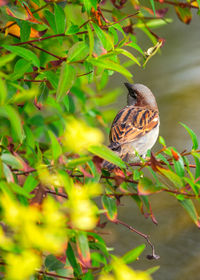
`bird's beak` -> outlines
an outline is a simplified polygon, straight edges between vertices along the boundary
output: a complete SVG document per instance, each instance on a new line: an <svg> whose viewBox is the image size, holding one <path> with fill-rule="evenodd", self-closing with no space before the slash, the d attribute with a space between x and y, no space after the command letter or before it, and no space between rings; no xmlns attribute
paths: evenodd
<svg viewBox="0 0 200 280"><path fill-rule="evenodd" d="M133 85L129 83L124 83L124 84L130 93L130 91L133 91L132 85L133 87Z"/></svg>

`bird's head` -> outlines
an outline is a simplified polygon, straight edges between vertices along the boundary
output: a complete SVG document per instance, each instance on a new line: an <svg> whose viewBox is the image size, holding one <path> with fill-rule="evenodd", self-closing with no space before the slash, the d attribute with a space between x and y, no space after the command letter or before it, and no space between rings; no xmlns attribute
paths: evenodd
<svg viewBox="0 0 200 280"><path fill-rule="evenodd" d="M125 83L125 85L128 90L127 101L128 105L133 105L141 107L149 107L153 109L157 109L157 104L155 98L153 94L149 88L142 84L135 84Z"/></svg>

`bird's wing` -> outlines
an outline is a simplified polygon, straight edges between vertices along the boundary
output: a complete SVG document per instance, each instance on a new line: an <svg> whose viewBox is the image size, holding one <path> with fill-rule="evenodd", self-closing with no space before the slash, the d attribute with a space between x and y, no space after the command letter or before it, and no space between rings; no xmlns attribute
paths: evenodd
<svg viewBox="0 0 200 280"><path fill-rule="evenodd" d="M130 106L126 106L128 107L123 108L116 116L111 127L110 135L110 139L111 145L117 146L122 144L131 142L144 135L149 132L159 124L159 114L157 110L149 109L149 108Z"/></svg>

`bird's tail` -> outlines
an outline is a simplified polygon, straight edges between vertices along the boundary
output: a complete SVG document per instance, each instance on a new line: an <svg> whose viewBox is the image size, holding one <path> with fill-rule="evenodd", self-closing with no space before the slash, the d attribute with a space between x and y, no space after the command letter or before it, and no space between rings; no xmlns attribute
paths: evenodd
<svg viewBox="0 0 200 280"><path fill-rule="evenodd" d="M107 170L110 171L114 170L117 166L112 163L105 160L104 159L102 166L102 168Z"/></svg>
<svg viewBox="0 0 200 280"><path fill-rule="evenodd" d="M104 159L102 166L103 168L109 170L107 171L111 171L118 167L114 164L105 160ZM108 148L110 149L120 156L122 159L122 160L126 161L126 157L122 158L121 156L121 146L119 146L109 145Z"/></svg>

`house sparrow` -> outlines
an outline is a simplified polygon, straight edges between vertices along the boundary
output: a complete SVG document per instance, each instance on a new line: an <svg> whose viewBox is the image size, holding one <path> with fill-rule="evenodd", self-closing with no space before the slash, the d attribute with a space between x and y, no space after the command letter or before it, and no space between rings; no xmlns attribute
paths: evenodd
<svg viewBox="0 0 200 280"><path fill-rule="evenodd" d="M128 105L121 110L115 117L111 127L110 134L110 144L108 147L119 155L119 157L126 162L136 162L140 160L136 153L144 158L145 158L147 151L152 148L156 141L158 137L159 131L159 113L157 105L155 98L153 94L149 88L141 84L134 84L124 83L128 90L127 101ZM104 161L103 164L103 168L110 170L113 170L116 166L110 162Z"/></svg>

